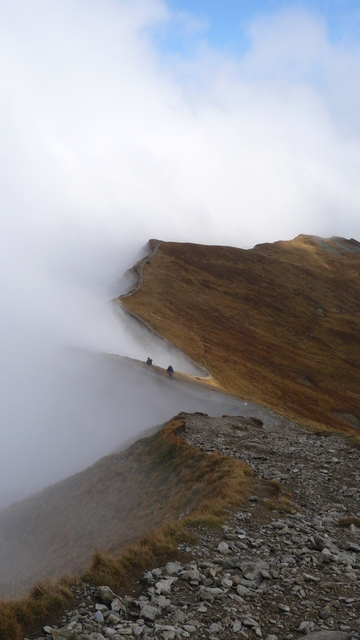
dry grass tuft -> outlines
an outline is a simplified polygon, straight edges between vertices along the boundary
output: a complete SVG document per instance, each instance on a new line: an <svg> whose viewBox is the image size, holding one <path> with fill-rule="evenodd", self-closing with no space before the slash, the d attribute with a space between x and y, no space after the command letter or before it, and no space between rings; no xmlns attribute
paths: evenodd
<svg viewBox="0 0 360 640"><path fill-rule="evenodd" d="M337 522L338 526L344 528L348 527L353 524L354 525L358 528L360 529L360 518L356 516L350 516L342 518Z"/></svg>
<svg viewBox="0 0 360 640"><path fill-rule="evenodd" d="M39 583L33 587L29 595L18 600L11 602L11 606L18 622L24 626L29 626L36 620L42 619L50 613L52 614L57 611L60 611L63 607L71 598L71 592L61 583L52 585L43 583Z"/></svg>
<svg viewBox="0 0 360 640"><path fill-rule="evenodd" d="M186 538L184 526L174 522L175 523L167 523L139 541L125 548L123 552L119 555L113 555L99 551L95 552L92 563L88 570L83 574L82 579L95 585L105 584L116 590L121 590L130 575L134 573L139 574L143 571L157 558L170 557L177 553L177 545L179 541Z"/></svg>
<svg viewBox="0 0 360 640"><path fill-rule="evenodd" d="M269 499L267 499L265 503L268 509L273 510L277 510L280 512L290 514L300 511L299 507L294 503L292 495L288 492L284 492L281 484L276 480L270 480L266 482L266 487L270 490L271 494Z"/></svg>
<svg viewBox="0 0 360 640"><path fill-rule="evenodd" d="M270 489L272 491L273 495L277 495L281 494L283 489L282 486L277 480L273 479L267 481L267 485Z"/></svg>
<svg viewBox="0 0 360 640"><path fill-rule="evenodd" d="M33 587L29 595L15 601L0 600L0 640L19 640L22 636L22 629L29 628L35 623L39 627L46 623L48 615L53 615L63 610L64 606L71 598L71 592L61 583L54 585L39 583Z"/></svg>
<svg viewBox="0 0 360 640"><path fill-rule="evenodd" d="M0 601L0 640L20 640L21 636L21 628L17 620L12 607L11 604L5 601Z"/></svg>

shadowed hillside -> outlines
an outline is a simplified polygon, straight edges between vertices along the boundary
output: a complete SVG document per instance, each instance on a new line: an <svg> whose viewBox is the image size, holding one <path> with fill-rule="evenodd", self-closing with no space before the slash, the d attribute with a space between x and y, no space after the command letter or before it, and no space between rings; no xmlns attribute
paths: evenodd
<svg viewBox="0 0 360 640"><path fill-rule="evenodd" d="M350 427L360 428L360 344L359 340L360 318L360 245L357 241L335 238L328 240L300 235L293 241L259 245L252 250L191 244L161 243L157 251L144 266L142 284L138 291L122 300L123 306L137 315L199 363L204 364L217 381L230 392L266 405L290 417L346 430Z"/></svg>
<svg viewBox="0 0 360 640"><path fill-rule="evenodd" d="M24 591L38 579L56 579L68 572L73 573L88 566L96 548L114 553L152 531L157 526L173 519L177 522L215 497L225 499L228 488L235 479L237 488L237 496L246 494L246 475L251 475L250 469L244 464L216 454L210 456L189 446L175 435L184 422L181 416L171 421L168 426L151 437L138 441L125 451L104 458L84 471L0 512L0 593L14 594Z"/></svg>

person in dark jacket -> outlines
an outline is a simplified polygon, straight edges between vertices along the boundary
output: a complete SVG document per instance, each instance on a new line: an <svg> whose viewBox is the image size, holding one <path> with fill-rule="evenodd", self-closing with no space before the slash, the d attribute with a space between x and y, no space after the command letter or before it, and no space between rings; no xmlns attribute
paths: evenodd
<svg viewBox="0 0 360 640"><path fill-rule="evenodd" d="M174 374L174 370L172 366L170 364L168 368L167 367L167 372L169 376L170 380L173 374Z"/></svg>
<svg viewBox="0 0 360 640"><path fill-rule="evenodd" d="M146 363L149 367L152 366L153 360L149 357L148 356Z"/></svg>

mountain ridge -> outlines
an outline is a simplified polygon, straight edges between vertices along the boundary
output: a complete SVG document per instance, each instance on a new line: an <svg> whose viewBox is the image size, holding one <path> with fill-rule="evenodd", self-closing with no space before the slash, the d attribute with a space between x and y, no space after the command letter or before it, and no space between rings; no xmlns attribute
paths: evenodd
<svg viewBox="0 0 360 640"><path fill-rule="evenodd" d="M342 595L342 582L331 583L332 568L319 542L314 562L310 520L314 519L316 531L331 531L332 562L345 562L345 578L357 580L358 565L355 555L360 549L340 528L347 527L354 536L360 521L355 512L359 494L354 483L358 477L356 462L360 425L359 367L360 289L360 242L338 238L325 239L301 235L291 241L259 244L252 249L154 241L158 249L134 267L140 280L121 304L210 372L217 389L262 405L265 418L223 416L213 421L204 414L178 415L155 434L136 442L124 451L103 458L88 469L0 512L0 537L5 533L13 548L2 548L2 574L13 571L14 580L30 583L42 576L58 579L64 571L83 571L79 582L77 576L67 579L73 593L97 603L98 593L89 585L106 584L120 590L126 581L134 592L139 592L139 569L149 569L156 556L175 559L179 550L192 556L189 572L205 558L214 536L220 543L253 562L263 535L276 545L260 549L265 564L270 553L279 565L274 574L283 573L283 586L294 584L291 571L297 573L294 589L286 596L293 601L315 592L329 603L326 612L306 609L309 618L302 622L317 631L320 618L333 608L332 589ZM271 620L267 605L262 608L261 589L244 574L235 584L229 577L226 556L211 558L215 573L201 578L206 587L218 585L216 572L222 567L222 601L229 597L234 605L233 584L239 585L236 607L242 621L225 618L224 638L231 637L231 625L247 627L248 615L257 615L251 604L258 601L263 628L273 632L275 622L283 629L278 607L287 612L280 593L270 593ZM49 590L41 585L34 588L27 604L0 605L0 629L5 612L22 623L25 611L36 610L38 599L45 601ZM274 515L282 514L281 533L293 536L279 547L272 534ZM95 620L88 606L83 628L101 633L104 622ZM237 507L235 518L252 523L246 539L231 520ZM310 561L314 572L322 571L328 580L296 572ZM281 555L297 544L309 546L291 550L291 569L281 566ZM192 588L186 596L195 616L198 600ZM170 387L182 384L185 378L176 373ZM347 616L341 612L334 624L345 624ZM168 631L165 616L156 632ZM36 612L37 628L29 635L38 637L40 618ZM82 638L81 623L76 623L76 638ZM160 380L159 371L149 369L145 371ZM217 625L218 614L210 615L211 626ZM151 587L144 598L153 603ZM211 426L207 435L203 432L203 424ZM69 610L66 620L79 613ZM252 630L261 628L257 617ZM300 498L297 505L289 489ZM285 627L296 632L287 619ZM125 633L134 635L131 624ZM342 573L334 564L336 577Z"/></svg>
<svg viewBox="0 0 360 640"><path fill-rule="evenodd" d="M294 240L262 244L248 250L226 247L161 242L155 255L144 264L142 285L135 294L121 300L123 305L172 342L198 363L205 363L213 377L224 388L239 396L265 405L294 419L303 419L309 425L325 425L346 431L350 424L341 417L348 414L355 425L360 419L359 372L357 364L360 358L357 336L360 328L360 287L358 275L360 268L360 244L354 239L323 239L301 235Z"/></svg>

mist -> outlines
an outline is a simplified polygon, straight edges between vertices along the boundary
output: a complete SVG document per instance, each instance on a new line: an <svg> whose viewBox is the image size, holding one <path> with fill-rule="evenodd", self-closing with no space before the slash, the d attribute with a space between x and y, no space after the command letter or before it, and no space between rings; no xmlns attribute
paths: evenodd
<svg viewBox="0 0 360 640"><path fill-rule="evenodd" d="M257 18L249 28L249 49L240 57L209 47L195 29L192 56L162 51L157 45L159 33L178 20L165 3L156 0L122 1L15 1L10 4L0 0L0 162L1 358L0 507L79 470L110 451L134 433L161 422L182 410L205 410L209 399L161 386L123 364L114 369L103 353L144 360L150 354L158 364L186 369L189 363L164 343L149 336L113 310L111 300L127 288L122 276L139 258L149 238L251 247L259 242L289 239L300 233L360 238L359 48L329 41L326 25L309 12L294 10Z"/></svg>

